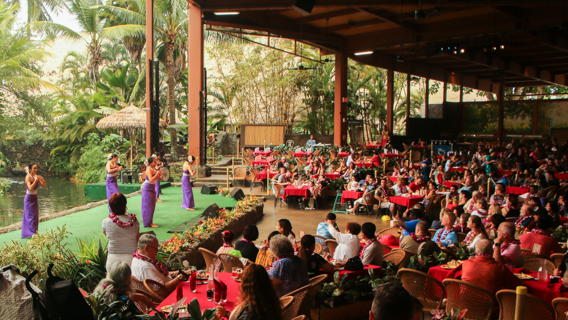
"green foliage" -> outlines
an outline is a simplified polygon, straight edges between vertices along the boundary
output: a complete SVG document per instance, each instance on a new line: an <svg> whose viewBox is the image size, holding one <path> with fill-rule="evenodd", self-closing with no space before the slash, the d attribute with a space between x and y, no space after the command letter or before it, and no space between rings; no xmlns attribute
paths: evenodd
<svg viewBox="0 0 568 320"><path fill-rule="evenodd" d="M551 235L554 238L559 242L566 242L568 239L568 228L567 228L563 225L562 225L555 229Z"/></svg>
<svg viewBox="0 0 568 320"><path fill-rule="evenodd" d="M316 297L316 301L321 304L331 308L350 304L359 301L369 300L373 298L373 287L370 276L362 277L358 277L355 279L348 279L349 274L344 274L340 279L339 272L334 273L334 282L324 283Z"/></svg>
<svg viewBox="0 0 568 320"><path fill-rule="evenodd" d="M138 312L136 307L132 301L128 299L129 300L123 301L115 301L105 306L105 307L98 315L97 320L126 320L133 319L137 316Z"/></svg>
<svg viewBox="0 0 568 320"><path fill-rule="evenodd" d="M434 253L430 256L418 255L412 256L409 263L408 268L413 269L427 273L431 267L436 266L447 263L450 260L447 254L443 251L439 251L441 252Z"/></svg>
<svg viewBox="0 0 568 320"><path fill-rule="evenodd" d="M170 313L165 313L159 310L156 310L154 315L140 315L136 318L151 320L185 320L189 319L194 320L213 320L215 316L216 309L214 308L204 310L202 314L199 302L195 297L187 306L187 310L191 317L179 317L177 310L182 306L186 299L187 298L183 298L174 304Z"/></svg>
<svg viewBox="0 0 568 320"><path fill-rule="evenodd" d="M104 181L106 174L105 169L106 159L104 150L100 142L100 137L96 134L90 134L88 138L88 143L82 150L82 154L78 162L77 161L78 167L76 178L86 183L91 183Z"/></svg>
<svg viewBox="0 0 568 320"><path fill-rule="evenodd" d="M4 178L0 178L0 195L6 195L11 186L11 181L8 179Z"/></svg>

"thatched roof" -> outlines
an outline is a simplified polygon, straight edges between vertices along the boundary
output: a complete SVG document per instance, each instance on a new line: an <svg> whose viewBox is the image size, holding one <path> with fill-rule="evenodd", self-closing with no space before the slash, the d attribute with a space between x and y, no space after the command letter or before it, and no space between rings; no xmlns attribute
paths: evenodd
<svg viewBox="0 0 568 320"><path fill-rule="evenodd" d="M131 105L103 118L97 123L96 127L100 129L108 129L112 128L123 129L146 129L146 112L137 107L133 105ZM168 124L162 119L160 119L160 127L165 128Z"/></svg>

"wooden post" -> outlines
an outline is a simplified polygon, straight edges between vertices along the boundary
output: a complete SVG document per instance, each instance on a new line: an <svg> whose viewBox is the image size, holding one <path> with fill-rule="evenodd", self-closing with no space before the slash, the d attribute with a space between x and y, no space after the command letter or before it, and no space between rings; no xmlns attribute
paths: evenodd
<svg viewBox="0 0 568 320"><path fill-rule="evenodd" d="M517 320L521 320L525 318L524 316L525 312L525 303L527 291L527 287L523 286L520 286L516 287L516 294L515 315L514 319Z"/></svg>
<svg viewBox="0 0 568 320"><path fill-rule="evenodd" d="M235 159L236 158L232 157L232 168L233 178L235 174L234 168L235 170L234 163Z"/></svg>
<svg viewBox="0 0 568 320"><path fill-rule="evenodd" d="M238 139L237 142L237 158L239 158L240 143L240 139Z"/></svg>
<svg viewBox="0 0 568 320"><path fill-rule="evenodd" d="M229 169L231 168L227 168L226 171L227 187L228 189L229 187L229 182L230 184L229 179Z"/></svg>
<svg viewBox="0 0 568 320"><path fill-rule="evenodd" d="M387 69L387 102L386 100L387 106L387 116L386 123L389 136L393 135L394 123L393 119L394 97L394 69Z"/></svg>
<svg viewBox="0 0 568 320"><path fill-rule="evenodd" d="M266 194L269 195L269 190L270 174L270 169L269 171L270 166L269 164L266 168L267 174L267 179L266 183L267 181L266 190Z"/></svg>
<svg viewBox="0 0 568 320"><path fill-rule="evenodd" d="M211 154L212 161L212 165L214 165L215 161L215 149L216 148L212 147L212 156Z"/></svg>
<svg viewBox="0 0 568 320"><path fill-rule="evenodd" d="M196 179L200 178L199 177L199 157L196 157Z"/></svg>
<svg viewBox="0 0 568 320"><path fill-rule="evenodd" d="M491 200L490 199L490 188L491 180L492 179L488 178L487 185L487 201Z"/></svg>

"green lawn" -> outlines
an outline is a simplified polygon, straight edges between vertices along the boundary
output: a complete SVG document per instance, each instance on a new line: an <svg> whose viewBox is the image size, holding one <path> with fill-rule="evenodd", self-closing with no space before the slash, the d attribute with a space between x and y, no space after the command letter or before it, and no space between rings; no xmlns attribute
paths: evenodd
<svg viewBox="0 0 568 320"><path fill-rule="evenodd" d="M141 232L153 230L156 234L159 240L164 240L172 236L167 232L182 223L202 213L205 208L214 203L217 203L219 207L235 206L236 202L234 199L215 195L205 195L200 193L200 189L194 187L194 194L196 206L196 211L188 211L181 208L182 198L182 187L169 187L162 189L163 194L159 197L165 202L156 204L156 209L153 222L161 227L157 228L145 228L142 226L141 207L141 194L127 199L128 212L136 214L141 226ZM68 231L72 233L69 239L69 247L74 251L78 251L78 247L76 237L82 239L95 237L98 234L104 236L102 232L102 220L108 216L108 209L107 205L102 205L97 207L40 223L38 232L45 232L46 230L55 229L59 226L66 224ZM20 239L22 231L18 230L0 235L0 245L12 240L23 241L28 241Z"/></svg>

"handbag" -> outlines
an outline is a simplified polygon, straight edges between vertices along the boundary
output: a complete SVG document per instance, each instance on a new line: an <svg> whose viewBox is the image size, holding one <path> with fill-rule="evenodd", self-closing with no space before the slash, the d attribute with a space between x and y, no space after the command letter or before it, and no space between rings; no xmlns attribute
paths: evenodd
<svg viewBox="0 0 568 320"><path fill-rule="evenodd" d="M362 261L359 256L357 256L347 260L347 261L344 268L347 271L356 271L363 270L364 268Z"/></svg>

